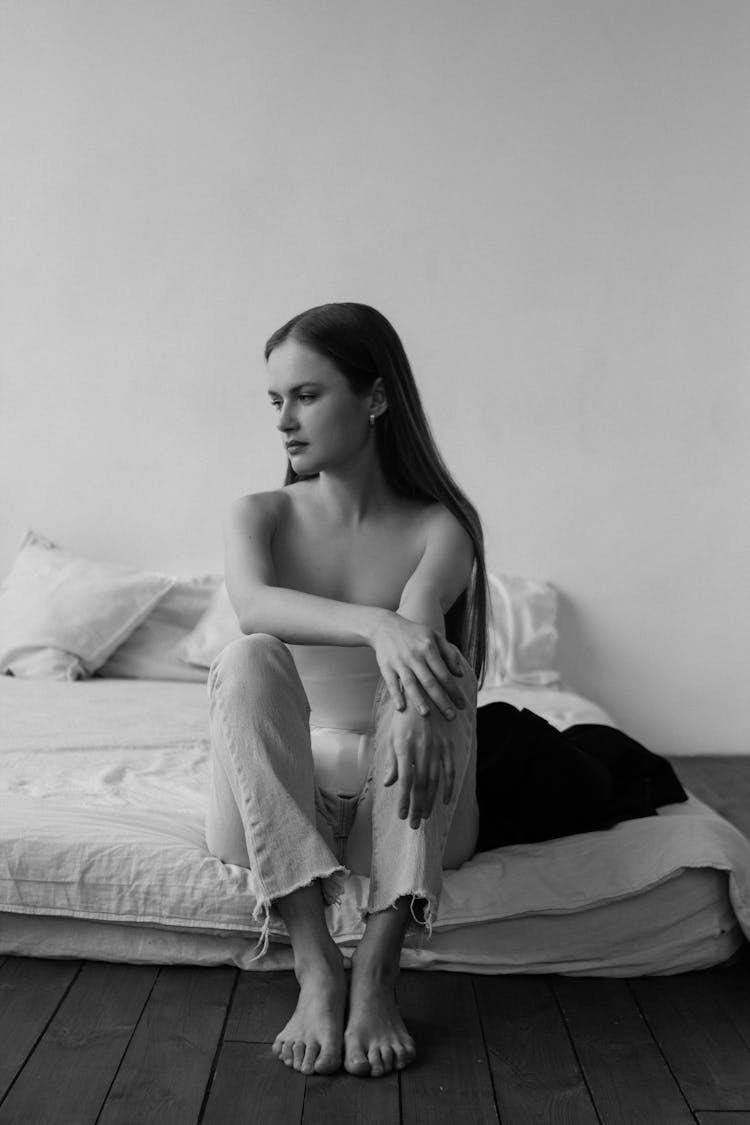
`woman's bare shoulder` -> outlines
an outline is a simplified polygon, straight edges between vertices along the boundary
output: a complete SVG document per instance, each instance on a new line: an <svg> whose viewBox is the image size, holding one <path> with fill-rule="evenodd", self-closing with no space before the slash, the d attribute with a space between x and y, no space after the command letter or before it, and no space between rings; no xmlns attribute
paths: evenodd
<svg viewBox="0 0 750 1125"><path fill-rule="evenodd" d="M475 551L474 541L464 525L446 506L439 502L432 505L425 514L424 530L425 534L425 545L430 545L436 552L465 557L469 566L473 559Z"/></svg>
<svg viewBox="0 0 750 1125"><path fill-rule="evenodd" d="M422 517L427 528L460 529L462 525L455 515L440 501L426 502L422 507Z"/></svg>
<svg viewBox="0 0 750 1125"><path fill-rule="evenodd" d="M231 523L261 520L275 522L282 514L289 501L285 488L280 488L245 494L238 497L229 503L225 518L227 522Z"/></svg>
<svg viewBox="0 0 750 1125"><path fill-rule="evenodd" d="M460 535L464 530L461 523L451 511L441 501L404 499L400 507L399 514L406 527L411 528L421 540L424 547L429 536L447 534Z"/></svg>
<svg viewBox="0 0 750 1125"><path fill-rule="evenodd" d="M238 511L257 509L269 511L277 511L291 502L291 496L292 486L284 486L279 488L248 493L238 497L230 503L229 507Z"/></svg>
<svg viewBox="0 0 750 1125"><path fill-rule="evenodd" d="M262 521L278 525L280 521L294 518L294 514L301 515L313 498L302 480L290 485L286 485L279 488L246 494L237 498L229 505L228 518L231 522ZM401 533L415 535L424 547L427 535L435 530L460 529L459 523L449 510L441 503L437 501L399 497L391 512Z"/></svg>

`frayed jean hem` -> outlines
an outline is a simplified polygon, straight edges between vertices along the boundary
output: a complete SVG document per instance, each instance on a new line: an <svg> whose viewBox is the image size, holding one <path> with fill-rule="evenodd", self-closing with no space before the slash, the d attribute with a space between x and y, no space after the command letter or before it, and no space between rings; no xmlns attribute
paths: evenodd
<svg viewBox="0 0 750 1125"><path fill-rule="evenodd" d="M320 879L323 901L325 906L339 905L344 893L346 880L352 872L344 866L338 866L328 871L315 875L294 885L288 890L280 893L272 898L268 896L259 897L253 910L252 917L253 922L261 923L260 935L253 951L254 955L248 960L251 964L266 955L270 942L270 930L273 909L277 900L313 884L316 880Z"/></svg>
<svg viewBox="0 0 750 1125"><path fill-rule="evenodd" d="M439 898L435 894L423 889L415 891L404 891L398 894L391 900L380 905L372 905L356 908L361 920L365 925L369 916L390 908L397 909L399 899L410 897L410 918L407 926L406 935L416 939L419 945L424 945L430 940L436 920ZM423 903L421 919L415 912L415 904L419 901Z"/></svg>

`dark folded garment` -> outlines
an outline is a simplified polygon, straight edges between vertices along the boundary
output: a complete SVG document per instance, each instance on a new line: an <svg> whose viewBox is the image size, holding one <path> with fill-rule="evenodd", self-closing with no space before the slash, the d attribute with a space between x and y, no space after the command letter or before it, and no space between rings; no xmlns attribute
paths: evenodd
<svg viewBox="0 0 750 1125"><path fill-rule="evenodd" d="M669 762L647 749L621 731L601 724L577 724L562 732L531 711L496 701L477 709L477 796L481 820L477 852L512 844L541 841L579 833L606 829L623 820L656 815L658 806L685 801L689 799Z"/></svg>

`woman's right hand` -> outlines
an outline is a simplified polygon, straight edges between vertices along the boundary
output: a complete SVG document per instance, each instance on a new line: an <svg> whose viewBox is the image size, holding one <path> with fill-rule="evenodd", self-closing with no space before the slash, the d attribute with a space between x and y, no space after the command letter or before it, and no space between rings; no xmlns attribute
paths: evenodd
<svg viewBox="0 0 750 1125"><path fill-rule="evenodd" d="M441 634L426 625L408 620L396 613L390 612L376 625L371 642L380 670L397 710L403 711L408 699L422 716L429 714L430 702L437 706L447 720L455 717L454 707L464 708L465 704L464 696L453 678L463 675L460 651Z"/></svg>

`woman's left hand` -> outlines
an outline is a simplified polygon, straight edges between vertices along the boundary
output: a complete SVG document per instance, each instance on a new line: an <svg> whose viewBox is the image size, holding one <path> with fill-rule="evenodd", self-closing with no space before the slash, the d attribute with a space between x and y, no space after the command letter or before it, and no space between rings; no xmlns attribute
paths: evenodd
<svg viewBox="0 0 750 1125"><path fill-rule="evenodd" d="M444 804L450 803L455 781L454 748L452 738L452 724L435 709L426 716L421 715L410 705L403 713L394 709L388 735L389 743L384 784L387 788L398 780L400 784L399 817L404 820L408 815L411 828L418 828L421 821L431 815L441 774L444 778Z"/></svg>

